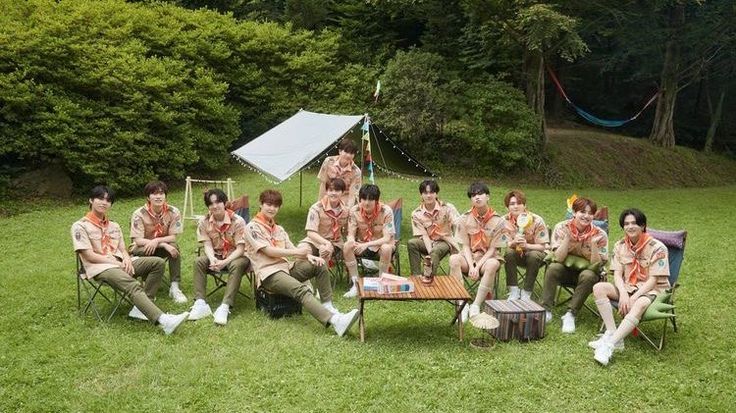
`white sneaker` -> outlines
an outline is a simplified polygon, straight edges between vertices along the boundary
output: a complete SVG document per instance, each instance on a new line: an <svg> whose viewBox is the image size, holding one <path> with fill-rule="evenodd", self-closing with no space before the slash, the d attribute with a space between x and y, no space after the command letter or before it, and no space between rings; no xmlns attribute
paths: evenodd
<svg viewBox="0 0 736 413"><path fill-rule="evenodd" d="M520 299L520 291L518 287L516 286L513 286L509 287L509 296L508 294L507 300L511 301Z"/></svg>
<svg viewBox="0 0 736 413"><path fill-rule="evenodd" d="M603 340L596 349L594 353L594 359L603 366L607 365L613 353L614 348L614 344L608 340Z"/></svg>
<svg viewBox="0 0 736 413"><path fill-rule="evenodd" d="M135 306L133 306L133 307L130 312L129 311L128 317L141 320L148 321L148 318Z"/></svg>
<svg viewBox="0 0 736 413"><path fill-rule="evenodd" d="M354 309L349 312L344 314L339 313L333 316L330 320L330 322L338 336L342 337L351 327L359 317L358 309Z"/></svg>
<svg viewBox="0 0 736 413"><path fill-rule="evenodd" d="M358 293L357 288L357 284L353 284L353 286L342 296L345 298L352 298L357 297Z"/></svg>
<svg viewBox="0 0 736 413"><path fill-rule="evenodd" d="M175 303L179 303L179 304L187 302L187 298L179 288L172 285L169 291L169 296L173 299Z"/></svg>
<svg viewBox="0 0 736 413"><path fill-rule="evenodd" d="M163 330L166 335L170 335L172 333L186 320L189 315L188 311L183 313L176 315L165 313L160 316L158 320L159 325Z"/></svg>
<svg viewBox="0 0 736 413"><path fill-rule="evenodd" d="M191 309L189 315L188 320L198 320L210 316L212 313L210 306L202 299L196 299Z"/></svg>
<svg viewBox="0 0 736 413"><path fill-rule="evenodd" d="M610 341L613 336L613 333L607 331L596 340L588 342L588 346L593 349L597 349L603 341ZM620 340L614 343L613 347L615 351L623 351L625 347L624 346L624 341Z"/></svg>
<svg viewBox="0 0 736 413"><path fill-rule="evenodd" d="M335 308L332 302L325 302L327 303L322 303L322 306L334 315L336 315L340 313L339 310Z"/></svg>
<svg viewBox="0 0 736 413"><path fill-rule="evenodd" d="M221 304L214 313L214 323L220 325L226 325L228 320L228 316L230 312L230 306L226 304Z"/></svg>
<svg viewBox="0 0 736 413"><path fill-rule="evenodd" d="M574 333L575 331L575 316L569 311L563 315L561 319L562 321L562 333L568 333L566 334Z"/></svg>
<svg viewBox="0 0 736 413"><path fill-rule="evenodd" d="M470 319L471 318L472 318L480 313L480 309L478 305L472 304L469 307L468 315Z"/></svg>
<svg viewBox="0 0 736 413"><path fill-rule="evenodd" d="M531 298L532 293L531 291L521 290L520 297L521 300L524 301L528 302L532 301Z"/></svg>
<svg viewBox="0 0 736 413"><path fill-rule="evenodd" d="M550 311L545 311L545 323L549 323L553 318L552 312Z"/></svg>

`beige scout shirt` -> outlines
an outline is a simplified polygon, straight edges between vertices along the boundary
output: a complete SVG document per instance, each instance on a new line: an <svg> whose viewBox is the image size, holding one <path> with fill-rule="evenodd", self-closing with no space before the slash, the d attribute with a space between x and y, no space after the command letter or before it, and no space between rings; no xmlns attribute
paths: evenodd
<svg viewBox="0 0 736 413"><path fill-rule="evenodd" d="M542 217L533 213L527 213L532 215L532 224L524 230L524 235L525 239L528 244L537 244L548 245L550 242L550 238L548 229ZM508 225L511 239L515 237L518 232L518 226L511 221L511 215L510 213L503 216Z"/></svg>
<svg viewBox="0 0 736 413"><path fill-rule="evenodd" d="M432 211L428 211L422 202L412 213L411 219L412 225L412 236L419 237L427 234L431 240L435 241L443 237L452 236L453 225L460 215L453 204L437 201Z"/></svg>
<svg viewBox="0 0 736 413"><path fill-rule="evenodd" d="M74 250L77 252L84 250L91 250L98 254L102 254L102 239L104 235L103 230L93 224L85 218L83 218L73 224L71 228L71 232ZM108 225L106 233L110 238L110 250L107 255L113 256L122 261L124 256L119 250L119 246L123 238L122 230L117 223L110 221ZM111 268L121 268L121 266L111 263L91 263L86 260L80 255L86 274L86 278L90 279L102 272Z"/></svg>
<svg viewBox="0 0 736 413"><path fill-rule="evenodd" d="M499 215L494 213L492 217L482 227L478 220L472 214L470 209L459 217L458 224L458 238L464 244L471 245L471 249L474 259L478 259L486 253L490 247L495 249L493 256L497 256L499 248L505 246L509 239L508 229L505 220ZM489 240L488 244L477 247L473 250L471 240L481 232L485 233L485 237Z"/></svg>
<svg viewBox="0 0 736 413"><path fill-rule="evenodd" d="M326 193L325 185L331 178L341 178L345 182L346 190L341 198L344 204L348 207L353 206L356 202L359 190L361 186L362 178L362 174L360 169L354 162L346 168L339 167L338 155L326 157L322 165L318 174L318 178L320 183L319 192L320 201Z"/></svg>
<svg viewBox="0 0 736 413"><path fill-rule="evenodd" d="M341 248L344 243L344 238L347 227L348 214L349 210L342 202L337 208L333 208L328 201L324 198L311 206L308 212L305 228L307 232L311 231L315 232L327 240L331 241L334 247ZM339 227L337 234L338 239L334 239L333 226L336 220ZM319 247L308 237L300 242L305 242L315 247ZM335 218L333 219L328 213L330 210Z"/></svg>
<svg viewBox="0 0 736 413"><path fill-rule="evenodd" d="M635 257L633 252L626 245L624 239L619 240L614 246L613 254L611 264L611 269L615 271L622 271L624 280L625 287L629 293L633 293L636 289L640 288L649 277L653 276L657 277L657 282L653 290L657 293L663 292L670 287L668 278L670 274L669 270L668 251L666 246L661 242L653 238L651 238L639 255ZM638 280L635 285L629 284L629 274L635 259L639 262L643 275L647 278Z"/></svg>
<svg viewBox="0 0 736 413"><path fill-rule="evenodd" d="M163 233L158 237L164 237L170 235L177 235L183 233L182 218L180 211L175 207L168 205L168 212L156 217L148 213L144 205L133 212L131 220L130 239L138 238L153 239L156 225L160 223L163 229Z"/></svg>
<svg viewBox="0 0 736 413"><path fill-rule="evenodd" d="M243 218L236 214L226 213L222 225L231 224L223 234L217 229L215 219L209 214L200 219L197 230L197 238L198 242L210 241L217 257L224 259L230 253L240 244L245 244L245 222ZM224 249L227 242L229 249L226 255Z"/></svg>
<svg viewBox="0 0 736 413"><path fill-rule="evenodd" d="M272 257L265 254L262 249L269 246L281 248L295 248L290 240L288 234L280 225L276 225L273 234L255 220L252 220L247 224L245 233L246 245L246 254L250 260L259 283L275 273L280 271L289 272L291 265L287 259L283 257Z"/></svg>
<svg viewBox="0 0 736 413"><path fill-rule="evenodd" d="M597 245L599 254L603 263L608 262L608 238L606 232L592 224L595 232L588 242L579 242L570 240L569 245L568 254L582 257L590 261L591 259L591 246L593 242ZM551 247L555 251L559 246L567 229L565 228L571 220L566 220L556 224L552 233Z"/></svg>
<svg viewBox="0 0 736 413"><path fill-rule="evenodd" d="M356 242L366 242L382 238L386 234L394 236L396 232L394 226L394 217L392 209L387 204L381 204L381 208L372 220L368 221L362 216L360 209L360 205L354 205L350 210L348 218L348 234L354 234ZM381 247L379 246L370 247L371 250L376 251ZM371 233L369 238L369 228Z"/></svg>

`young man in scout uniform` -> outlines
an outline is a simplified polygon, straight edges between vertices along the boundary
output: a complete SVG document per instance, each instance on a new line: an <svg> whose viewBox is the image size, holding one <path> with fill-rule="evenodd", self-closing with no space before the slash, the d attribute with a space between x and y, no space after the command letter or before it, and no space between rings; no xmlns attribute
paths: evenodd
<svg viewBox="0 0 736 413"><path fill-rule="evenodd" d="M319 256L328 261L337 250L342 250L344 243L344 235L347 229L348 209L341 199L347 187L341 178L332 178L326 183L326 195L311 206L308 213L305 228L308 237L300 242L309 244L313 255Z"/></svg>
<svg viewBox="0 0 736 413"><path fill-rule="evenodd" d="M357 263L357 258L379 259L379 273L387 272L395 246L394 241L395 233L393 211L389 206L380 202L380 190L377 185L367 184L361 187L359 191L359 202L351 208L348 217L348 231L343 253L346 267L353 283L349 291L345 293L344 297L349 298L358 296L357 285L358 274Z"/></svg>
<svg viewBox="0 0 736 413"><path fill-rule="evenodd" d="M668 251L665 245L648 234L646 214L637 209L626 209L620 214L619 223L626 236L615 244L611 264L614 275L613 283L603 281L594 285L593 290L596 304L605 325L606 331L600 339L589 342L589 346L595 349L594 359L603 365L607 365L614 350L624 350L624 340L637 326L643 314L655 298L670 288ZM624 317L617 329L610 300L618 300L618 313Z"/></svg>
<svg viewBox="0 0 736 413"><path fill-rule="evenodd" d="M553 262L549 264L545 276L542 305L546 308L546 320L550 321L552 317L551 310L553 306L558 285L564 282L576 284L573 295L568 305L568 310L562 318L562 333L571 333L575 332L575 317L592 291L593 285L600 281L600 271L608 259L608 239L605 232L592 223L597 209L596 203L588 198L576 198L572 205L573 217L557 224L552 233L551 247L553 251ZM578 264L573 267L568 256L583 258L584 268ZM566 260L570 266L565 265Z"/></svg>
<svg viewBox="0 0 736 413"><path fill-rule="evenodd" d="M146 204L132 213L130 235L132 242L130 253L135 256L155 256L168 259L169 265L170 284L169 295L178 303L186 303L187 299L180 289L181 271L181 260L179 248L176 242L177 236L183 232L181 211L167 203L167 185L160 181L148 183L143 189L147 200Z"/></svg>
<svg viewBox="0 0 736 413"><path fill-rule="evenodd" d="M545 223L541 216L527 211L525 194L519 190L511 190L504 198L504 203L508 210L507 214L503 216L509 228L510 238L507 251L504 257L505 261L506 283L509 288L508 300L522 299L527 301L531 300L531 296L537 276L546 256L545 252L549 247L549 234ZM523 289L519 290L517 276L517 266L526 267L526 274ZM521 229L517 220L524 213L527 218L527 224Z"/></svg>
<svg viewBox="0 0 736 413"><path fill-rule="evenodd" d="M322 165L318 174L319 184L319 200L323 199L326 192L326 184L333 178L341 178L347 187L342 196L343 203L349 208L355 204L358 191L361 186L362 175L360 169L354 162L354 158L357 153L358 148L354 142L347 139L343 139L338 146L338 155L326 157Z"/></svg>
<svg viewBox="0 0 736 413"><path fill-rule="evenodd" d="M283 201L281 194L274 190L265 190L259 195L260 211L246 227L247 254L251 258L257 281L269 292L290 297L300 302L305 310L325 326L331 325L339 336L343 336L359 317L357 308L345 314L339 312L331 303L332 291L325 261L320 257L310 253L311 247L304 242L297 248L291 242L285 230L274 222ZM304 282L312 278L316 280L322 303L317 300ZM298 258L291 267L286 258Z"/></svg>
<svg viewBox="0 0 736 413"><path fill-rule="evenodd" d="M454 222L460 217L454 205L439 200L438 196L440 189L438 183L433 180L425 180L419 186L419 192L422 200L420 204L412 213L411 219L413 237L407 243L410 266L412 275L423 274L422 265L422 258L429 254L431 261L432 275L437 274L437 269L443 257L453 252L459 252L459 247L452 234Z"/></svg>
<svg viewBox="0 0 736 413"><path fill-rule="evenodd" d="M114 202L114 193L105 186L96 186L91 191L89 198L90 210L84 217L72 225L71 232L74 249L79 255L85 270L85 277L107 283L115 289L128 295L135 305L128 316L151 321L158 324L168 336L189 316L187 312L176 315L163 313L152 301L156 294L164 271L164 259L157 257L137 257L133 260L126 250L120 225L107 219L107 213ZM139 276L145 279L145 290L134 277Z"/></svg>
<svg viewBox="0 0 736 413"><path fill-rule="evenodd" d="M493 288L497 272L500 266L499 250L507 241L508 230L504 221L488 203L490 196L490 191L487 185L481 182L476 182L470 185L467 194L471 200L472 208L461 216L458 221L458 238L462 244L462 250L450 257L450 275L455 276L462 282L463 272L467 274L472 280L480 280L474 302L470 305L467 314L464 310L460 320L467 321L468 316L472 317L480 313L480 308L487 295Z"/></svg>
<svg viewBox="0 0 736 413"><path fill-rule="evenodd" d="M228 202L227 195L220 189L211 189L204 194L204 201L208 208L208 214L199 221L197 232L198 241L202 243L204 254L195 260L193 282L194 286L195 300L189 316L189 320L199 320L212 314L211 309L205 300L206 296L207 270L220 271L227 269L229 274L222 303L216 310L214 314L214 323L220 325L227 324L230 308L233 304L240 287L242 277L251 261L244 255L245 247L245 220L224 206Z"/></svg>

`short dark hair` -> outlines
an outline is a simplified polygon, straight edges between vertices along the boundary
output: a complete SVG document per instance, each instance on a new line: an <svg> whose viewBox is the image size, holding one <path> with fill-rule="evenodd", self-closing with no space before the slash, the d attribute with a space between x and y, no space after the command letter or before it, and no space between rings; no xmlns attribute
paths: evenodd
<svg viewBox="0 0 736 413"><path fill-rule="evenodd" d="M352 140L348 139L344 139L339 143L338 148L339 151L343 151L354 155L358 153L358 147Z"/></svg>
<svg viewBox="0 0 736 413"><path fill-rule="evenodd" d="M420 194L424 193L426 188L429 187L430 191L431 192L435 193L439 193L440 192L440 188L437 182L434 180L427 179L427 180L422 181L419 186L419 192Z"/></svg>
<svg viewBox="0 0 736 413"><path fill-rule="evenodd" d="M586 207L590 207L591 213L594 214L597 212L597 206L595 202L589 198L579 197L573 202L572 207L573 212L584 211Z"/></svg>
<svg viewBox="0 0 736 413"><path fill-rule="evenodd" d="M260 192L259 198L260 204L264 204L273 205L280 208L283 202L283 198L280 192L272 189L268 189Z"/></svg>
<svg viewBox="0 0 736 413"><path fill-rule="evenodd" d="M485 194L490 195L490 190L488 186L484 183L479 181L476 181L471 184L468 189L467 194L468 198L472 198L474 195L481 194Z"/></svg>
<svg viewBox="0 0 736 413"><path fill-rule="evenodd" d="M646 216L641 210L634 208L629 208L622 211L619 218L619 223L621 228L623 228L625 219L628 215L632 215L635 219L637 225L643 228L646 233L647 220Z"/></svg>
<svg viewBox="0 0 736 413"><path fill-rule="evenodd" d="M504 203L506 207L508 207L511 199L512 197L516 197L517 203L526 205L526 197L524 193L520 190L511 190L505 195L504 199Z"/></svg>
<svg viewBox="0 0 736 413"><path fill-rule="evenodd" d="M152 194L162 192L167 195L168 191L168 187L164 182L160 181L152 181L147 184L144 188L144 193L146 197Z"/></svg>
<svg viewBox="0 0 736 413"><path fill-rule="evenodd" d="M328 180L325 184L325 189L328 190L333 189L331 190L336 190L344 192L346 190L346 186L345 181L341 178L337 177L339 178L332 178Z"/></svg>
<svg viewBox="0 0 736 413"><path fill-rule="evenodd" d="M216 202L228 203L228 198L224 191L218 188L217 188L207 190L204 194L204 202L207 207L214 203L211 199L212 195L216 196Z"/></svg>
<svg viewBox="0 0 736 413"><path fill-rule="evenodd" d="M359 193L359 200L373 200L378 201L380 198L380 190L378 186L373 184L365 184L360 187Z"/></svg>
<svg viewBox="0 0 736 413"><path fill-rule="evenodd" d="M111 205L115 202L115 194L113 190L106 186L102 185L97 185L91 189L89 195L89 199L105 199L109 201Z"/></svg>

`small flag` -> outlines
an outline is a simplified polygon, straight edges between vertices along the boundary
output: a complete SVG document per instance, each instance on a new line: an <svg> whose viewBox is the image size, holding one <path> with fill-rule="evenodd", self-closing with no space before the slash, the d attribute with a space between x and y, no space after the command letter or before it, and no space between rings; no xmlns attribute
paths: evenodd
<svg viewBox="0 0 736 413"><path fill-rule="evenodd" d="M372 157L371 153L370 132L369 134L370 121L367 115L361 129L363 130L362 138L363 144L364 162L366 166L368 173L368 178L371 184L375 184L374 177L374 173ZM380 87L380 81L379 84Z"/></svg>
<svg viewBox="0 0 736 413"><path fill-rule="evenodd" d="M377 102L379 98L381 86L381 84L380 80L378 80L376 85L376 89L373 95L375 103L376 102Z"/></svg>

